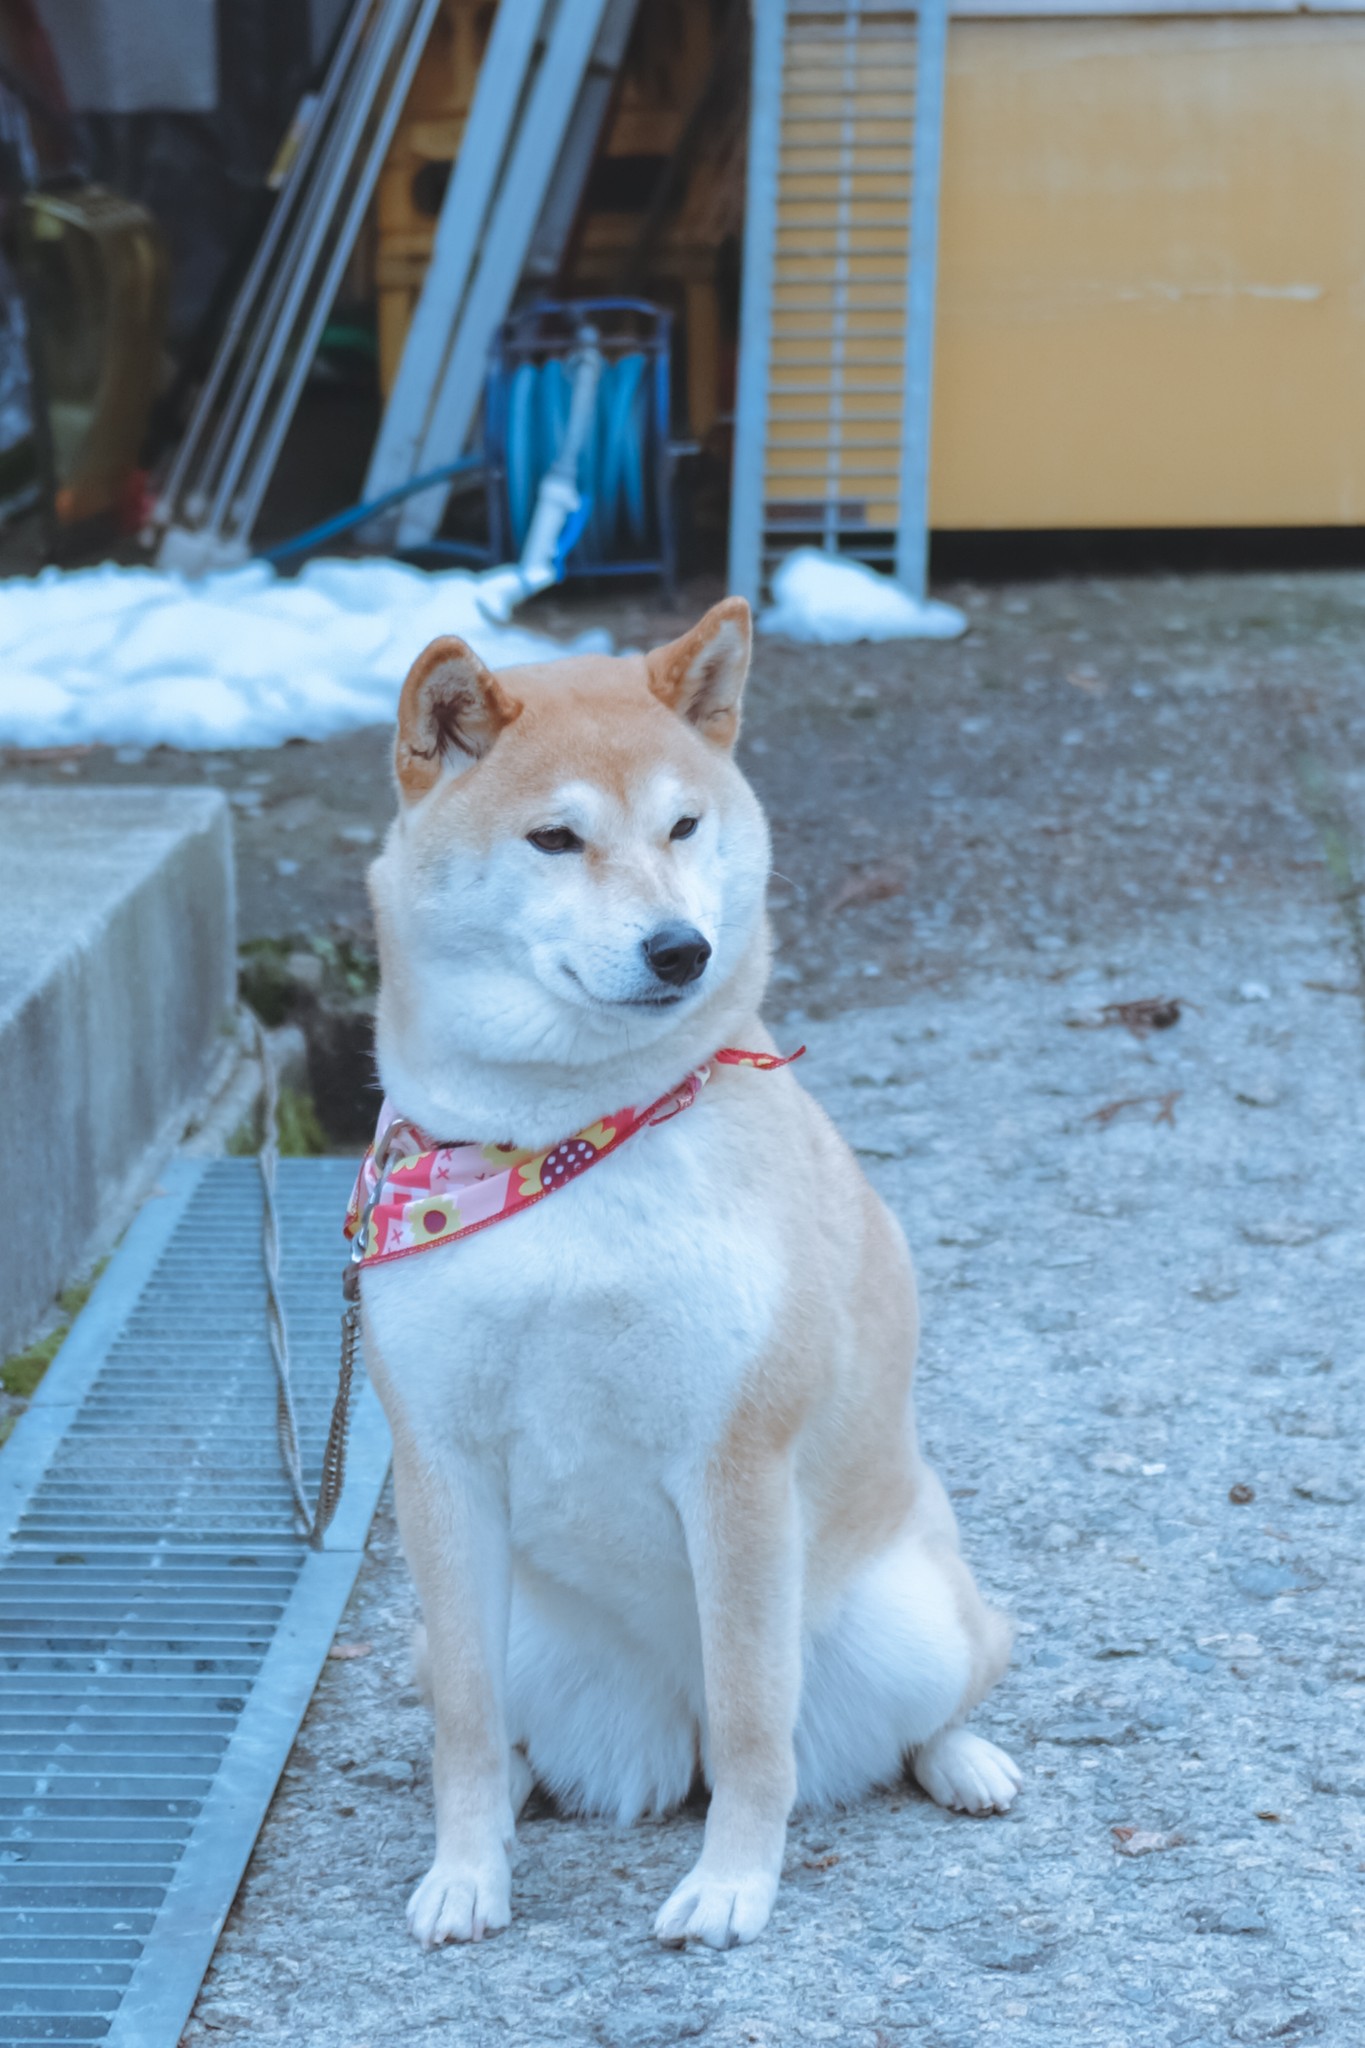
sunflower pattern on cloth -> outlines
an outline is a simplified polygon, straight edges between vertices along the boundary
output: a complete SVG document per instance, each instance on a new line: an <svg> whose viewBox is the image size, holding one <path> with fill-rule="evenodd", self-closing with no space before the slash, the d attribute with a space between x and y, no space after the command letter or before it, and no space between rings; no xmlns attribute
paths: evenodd
<svg viewBox="0 0 1365 2048"><path fill-rule="evenodd" d="M440 1144L397 1115L387 1099L381 1108L375 1139L362 1162L345 1220L345 1236L353 1242L352 1261L361 1265L381 1263L461 1238L525 1209L565 1187L647 1125L661 1123L693 1105L715 1064L769 1071L786 1066L803 1055L804 1046L789 1056L724 1048L659 1099L643 1108L628 1107L597 1121L547 1150L531 1151L511 1146L458 1141Z"/></svg>

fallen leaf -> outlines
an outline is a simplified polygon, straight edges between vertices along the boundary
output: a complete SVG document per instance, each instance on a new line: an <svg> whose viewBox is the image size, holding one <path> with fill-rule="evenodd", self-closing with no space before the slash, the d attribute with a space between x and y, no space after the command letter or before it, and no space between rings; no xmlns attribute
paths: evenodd
<svg viewBox="0 0 1365 2048"><path fill-rule="evenodd" d="M859 906L888 899L904 892L909 880L906 868L894 863L879 862L868 865L848 875L826 904L827 914L833 915L846 908Z"/></svg>
<svg viewBox="0 0 1365 2048"><path fill-rule="evenodd" d="M1255 1809L1255 1817L1259 1820L1269 1823L1282 1823L1286 1817L1274 1809Z"/></svg>
<svg viewBox="0 0 1365 2048"><path fill-rule="evenodd" d="M1138 1857L1183 1846L1186 1838L1177 1831L1161 1831L1143 1830L1127 1826L1118 1826L1111 1829L1116 1853L1129 1857Z"/></svg>
<svg viewBox="0 0 1365 2048"><path fill-rule="evenodd" d="M1245 1505L1255 1500L1255 1490L1250 1484L1243 1482L1236 1482L1229 1488L1228 1497L1230 1503L1237 1505Z"/></svg>
<svg viewBox="0 0 1365 2048"><path fill-rule="evenodd" d="M1106 1004L1097 1012L1068 1019L1069 1027L1080 1029L1100 1029L1121 1025L1139 1039L1145 1039L1153 1031L1169 1029L1178 1023L1189 999L1173 996L1169 997L1136 999Z"/></svg>
<svg viewBox="0 0 1365 2048"><path fill-rule="evenodd" d="M374 1646L370 1642L336 1641L329 1649L327 1654L330 1659L341 1661L368 1657L373 1651Z"/></svg>
<svg viewBox="0 0 1365 2048"><path fill-rule="evenodd" d="M1247 1243L1268 1247L1279 1246L1296 1248L1315 1242L1331 1233L1336 1226L1331 1223L1316 1222L1300 1217L1282 1217L1240 1226L1240 1234Z"/></svg>
<svg viewBox="0 0 1365 2048"><path fill-rule="evenodd" d="M1157 1112L1152 1120L1153 1124L1175 1126L1174 1106L1184 1091L1176 1089L1159 1096L1151 1095L1118 1099L1102 1105L1087 1116L1086 1120L1096 1122L1105 1128L1120 1114L1126 1110L1154 1106Z"/></svg>

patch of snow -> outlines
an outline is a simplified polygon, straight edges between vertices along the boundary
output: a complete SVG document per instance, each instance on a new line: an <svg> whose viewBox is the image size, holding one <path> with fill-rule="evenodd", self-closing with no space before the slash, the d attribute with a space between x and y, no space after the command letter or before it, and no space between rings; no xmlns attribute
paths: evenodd
<svg viewBox="0 0 1365 2048"><path fill-rule="evenodd" d="M105 565L0 582L0 745L28 747L91 743L209 749L277 746L289 738L314 739L393 718L404 675L423 646L443 633L463 636L490 668L553 659L570 652L611 651L606 632L583 633L567 646L526 628L492 625L478 603L478 577L465 570L430 573L385 559L350 561L321 559L287 580L261 561L193 580L177 572Z"/></svg>
<svg viewBox="0 0 1365 2048"><path fill-rule="evenodd" d="M935 600L919 601L890 579L853 560L808 548L796 550L784 560L773 577L773 605L759 616L758 630L796 640L825 644L905 638L953 639L966 632L968 620L960 610Z"/></svg>

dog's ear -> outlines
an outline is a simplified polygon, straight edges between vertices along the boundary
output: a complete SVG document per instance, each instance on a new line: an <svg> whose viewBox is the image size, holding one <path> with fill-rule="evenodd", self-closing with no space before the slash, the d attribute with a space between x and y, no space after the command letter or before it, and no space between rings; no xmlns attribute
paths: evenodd
<svg viewBox="0 0 1365 2048"><path fill-rule="evenodd" d="M721 748L730 749L738 736L741 698L751 656L752 630L750 608L743 597L731 596L714 605L686 635L646 655L650 687L656 697L695 726L704 738Z"/></svg>
<svg viewBox="0 0 1365 2048"><path fill-rule="evenodd" d="M513 722L523 709L461 638L446 636L434 640L415 661L405 681L400 699L395 750L395 773L402 799L412 803L429 793L446 767L457 769L486 755L502 729Z"/></svg>

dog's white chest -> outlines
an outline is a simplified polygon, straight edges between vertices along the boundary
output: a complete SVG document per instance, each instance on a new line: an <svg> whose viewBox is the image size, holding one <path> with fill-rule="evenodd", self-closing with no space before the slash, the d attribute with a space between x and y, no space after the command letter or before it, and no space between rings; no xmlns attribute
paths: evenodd
<svg viewBox="0 0 1365 2048"><path fill-rule="evenodd" d="M601 1563L677 1545L681 1535L669 1490L722 1436L746 1374L769 1341L781 1284L779 1252L762 1209L729 1179L708 1140L709 1104L641 1135L559 1194L474 1236L368 1271L363 1282L367 1310L387 1376L427 1456L467 1458L495 1469L509 1502L514 1547L524 1556L571 1577L575 1552L601 1553Z"/></svg>

